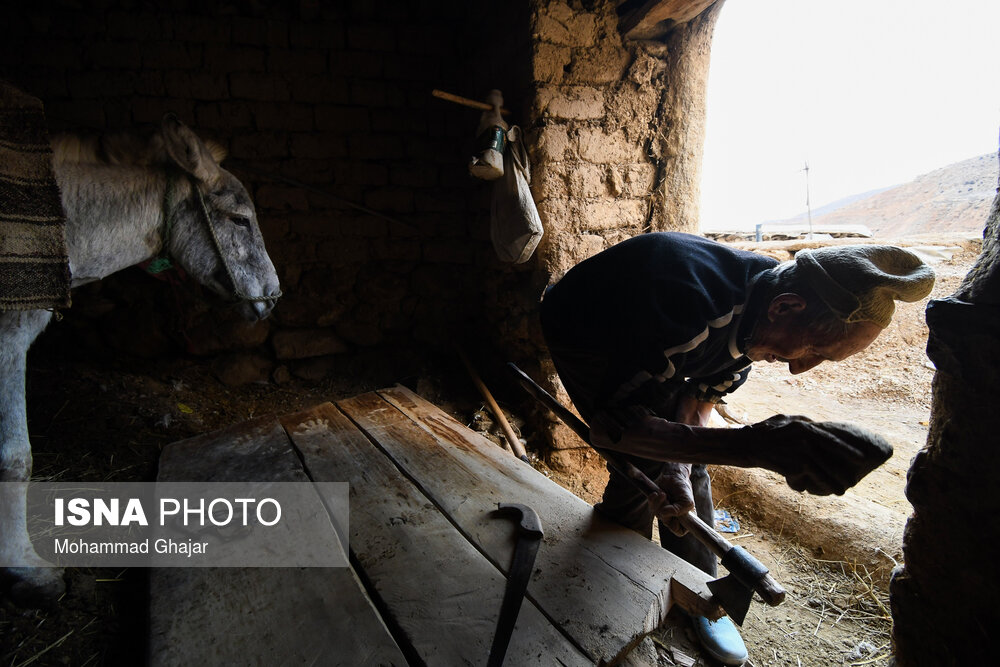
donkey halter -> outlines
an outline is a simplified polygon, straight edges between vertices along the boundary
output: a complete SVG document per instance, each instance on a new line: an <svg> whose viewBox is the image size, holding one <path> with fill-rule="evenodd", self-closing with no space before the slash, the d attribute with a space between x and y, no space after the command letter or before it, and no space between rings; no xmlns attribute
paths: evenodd
<svg viewBox="0 0 1000 667"><path fill-rule="evenodd" d="M201 217L207 228L218 258L224 268L232 286L232 295L238 300L250 302L267 302L273 304L284 294L279 290L275 295L265 296L251 296L244 293L238 288L232 268L224 253L203 195L197 183L193 179L189 179L202 213ZM165 229L163 236L163 254L152 262L148 270L152 273L157 273L169 268L171 263L168 257L169 236L173 225L173 216L167 209L174 185L174 179L168 177L167 186L164 198ZM254 220L254 228L259 232L259 228Z"/></svg>

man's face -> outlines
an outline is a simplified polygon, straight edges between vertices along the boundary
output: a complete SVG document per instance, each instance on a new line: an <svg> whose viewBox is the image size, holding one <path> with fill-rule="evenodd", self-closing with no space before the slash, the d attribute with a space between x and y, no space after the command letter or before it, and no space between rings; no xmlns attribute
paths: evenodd
<svg viewBox="0 0 1000 667"><path fill-rule="evenodd" d="M867 347L883 329L872 322L858 322L849 324L845 336L821 336L815 330L799 326L794 318L781 318L767 323L750 344L746 353L750 360L787 363L790 373L797 374L807 371L825 361L841 361Z"/></svg>

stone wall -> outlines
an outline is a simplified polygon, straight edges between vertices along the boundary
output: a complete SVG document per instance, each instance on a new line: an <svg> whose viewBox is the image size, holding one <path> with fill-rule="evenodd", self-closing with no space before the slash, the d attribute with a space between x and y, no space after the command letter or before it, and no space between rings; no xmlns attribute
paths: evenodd
<svg viewBox="0 0 1000 667"><path fill-rule="evenodd" d="M894 572L890 588L893 615L896 664L902 667L985 665L996 659L993 642L1000 617L997 606L1000 584L992 570L993 534L1000 507L1000 493L994 483L1000 474L1000 449L997 444L997 423L991 415L1000 398L1000 197L998 193L986 225L982 255L954 295L930 303L926 314L929 327L928 355L937 368L933 386L933 405L927 446L913 458L905 491L914 511L907 524L903 541L904 565Z"/></svg>

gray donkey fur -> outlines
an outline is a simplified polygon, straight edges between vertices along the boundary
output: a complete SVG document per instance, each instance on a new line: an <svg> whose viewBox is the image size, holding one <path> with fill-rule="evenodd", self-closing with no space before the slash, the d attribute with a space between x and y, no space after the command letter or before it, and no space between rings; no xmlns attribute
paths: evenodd
<svg viewBox="0 0 1000 667"><path fill-rule="evenodd" d="M72 287L99 280L122 269L164 254L198 281L226 298L241 297L240 310L250 321L266 318L280 293L276 271L267 255L250 196L239 180L218 165L224 154L218 147L204 142L172 115L165 118L158 132L145 141L129 134L88 141L68 136L53 139L53 164L66 217L66 236ZM49 311L0 311L0 482L24 482L30 478L32 462L26 415L25 388L26 357L30 346L52 317ZM0 581L11 599L20 604L34 606L54 602L65 590L61 570L45 566L32 547L26 530L24 485L0 483L0 564L17 565L0 569ZM202 194L205 213L197 193Z"/></svg>

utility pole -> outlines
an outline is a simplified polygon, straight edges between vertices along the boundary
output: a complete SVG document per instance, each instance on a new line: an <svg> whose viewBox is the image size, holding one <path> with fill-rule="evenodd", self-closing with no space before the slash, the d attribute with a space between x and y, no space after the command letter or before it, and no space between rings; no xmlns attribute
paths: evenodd
<svg viewBox="0 0 1000 667"><path fill-rule="evenodd" d="M809 229L807 238L812 241L813 235L813 228L811 214L810 199L809 176L810 167L806 161L803 171L804 171L806 176L806 200L808 223Z"/></svg>

